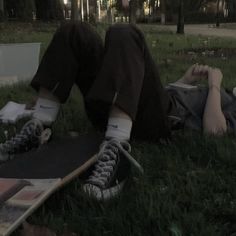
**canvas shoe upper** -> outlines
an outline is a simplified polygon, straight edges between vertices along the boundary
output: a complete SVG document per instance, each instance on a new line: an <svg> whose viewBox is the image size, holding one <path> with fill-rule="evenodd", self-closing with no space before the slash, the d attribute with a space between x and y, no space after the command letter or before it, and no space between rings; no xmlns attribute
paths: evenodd
<svg viewBox="0 0 236 236"><path fill-rule="evenodd" d="M18 153L26 152L34 148L36 148L41 144L47 139L48 139L51 134L49 129L45 130L42 124L39 120L35 119L31 119L33 120L28 121L23 127L20 132L10 139L8 140L4 143L0 144L0 162L9 160L13 158L15 154L20 154Z"/></svg>
<svg viewBox="0 0 236 236"><path fill-rule="evenodd" d="M129 153L131 152L131 148L130 144L126 141L120 141L116 139L110 139L104 141L101 145L99 153L97 155L97 161L94 166L94 169L91 174L86 181L82 189L91 196L99 200L106 200L117 195L121 190L128 176L130 169L131 163L137 167L141 172L144 172L142 168L133 158Z"/></svg>

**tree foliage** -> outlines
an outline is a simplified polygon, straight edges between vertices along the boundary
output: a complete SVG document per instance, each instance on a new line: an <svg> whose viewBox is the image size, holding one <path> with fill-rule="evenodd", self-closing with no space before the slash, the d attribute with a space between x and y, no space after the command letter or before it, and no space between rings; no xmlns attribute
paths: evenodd
<svg viewBox="0 0 236 236"><path fill-rule="evenodd" d="M218 0L183 0L184 7L184 11L187 12L197 12L207 5L212 2L216 2ZM171 12L177 13L179 9L179 1L173 0L165 0L166 2L167 7L173 11ZM234 1L236 0L232 0L230 1Z"/></svg>
<svg viewBox="0 0 236 236"><path fill-rule="evenodd" d="M60 0L35 0L36 8L36 15L37 19L40 19L44 21L56 20L60 20L64 18L63 13L63 9L62 4Z"/></svg>
<svg viewBox="0 0 236 236"><path fill-rule="evenodd" d="M229 13L228 17L233 20L236 20L236 0L226 0L226 2L228 10L228 15Z"/></svg>
<svg viewBox="0 0 236 236"><path fill-rule="evenodd" d="M35 13L37 18L44 21L55 20L63 19L63 11L62 4L61 0L5 0L4 2L7 16L11 18L15 18L19 20L28 21L32 20L33 18L33 14Z"/></svg>
<svg viewBox="0 0 236 236"><path fill-rule="evenodd" d="M30 20L32 20L33 16L33 12L35 11L35 7L34 0L18 0L16 1L12 0L8 0L4 2L5 4L6 11L8 16L12 18L16 18L27 21Z"/></svg>
<svg viewBox="0 0 236 236"><path fill-rule="evenodd" d="M117 11L123 14L128 16L129 14L130 9L124 8L122 4L122 0L117 0L115 3L114 7L115 7ZM134 5L135 6L135 10L139 9L143 7L143 2L144 4L145 0L130 0L130 4L131 8L133 7L131 5Z"/></svg>
<svg viewBox="0 0 236 236"><path fill-rule="evenodd" d="M37 19L45 21L56 20L60 20L64 19L63 4L63 0L0 0L0 20L4 12L4 15L10 18L14 18L20 20L27 21L31 20L36 15ZM100 0L101 8L106 9L108 5L110 9L110 3L113 2L112 8L119 14L127 17L129 16L132 22L135 22L137 15L145 20L152 21L160 20L161 16L169 20L175 20L176 22L176 17L179 13L179 0L160 0L158 5L156 0L130 0L130 8L124 8L122 5L122 0ZM218 0L183 0L184 8L184 15L187 14L186 19L190 19L190 16L195 15L197 20L197 14L205 7L210 3L217 3ZM221 0L225 2L228 10L228 17L232 19L236 19L236 0ZM99 10L96 10L97 6L97 0L89 0L89 4L92 10L95 20ZM144 2L148 9L149 15L144 17ZM78 18L78 12L72 11L73 12L76 19ZM4 11L1 7L1 2L4 3ZM75 2L78 0L73 0L71 1ZM107 13L109 14L108 8ZM79 2L83 2L82 0ZM84 6L86 8L85 3Z"/></svg>

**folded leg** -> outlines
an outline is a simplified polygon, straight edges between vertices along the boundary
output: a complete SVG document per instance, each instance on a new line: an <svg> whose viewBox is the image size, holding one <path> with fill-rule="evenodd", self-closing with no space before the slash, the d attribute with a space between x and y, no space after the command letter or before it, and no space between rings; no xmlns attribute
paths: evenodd
<svg viewBox="0 0 236 236"><path fill-rule="evenodd" d="M166 115L171 105L170 99L164 89L161 83L156 65L151 56L147 46L143 35L138 28L132 25L113 25L107 32L105 40L105 49L103 63L99 73L90 90L86 99L86 105L88 116L95 125L105 129L111 107L116 106L128 115L133 120L133 137L149 140L157 141L160 137L167 138L170 134L168 120Z"/></svg>

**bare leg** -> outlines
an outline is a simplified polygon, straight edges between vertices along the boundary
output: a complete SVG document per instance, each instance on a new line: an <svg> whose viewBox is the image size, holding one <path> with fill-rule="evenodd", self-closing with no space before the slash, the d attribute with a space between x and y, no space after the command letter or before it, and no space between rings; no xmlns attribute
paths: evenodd
<svg viewBox="0 0 236 236"><path fill-rule="evenodd" d="M116 106L112 107L110 114L110 117L113 117L126 119L132 121L130 116L126 113Z"/></svg>
<svg viewBox="0 0 236 236"><path fill-rule="evenodd" d="M203 128L205 133L210 134L216 135L220 135L226 132L227 128L226 124L226 120L222 111L221 106L221 96L220 91L221 83L223 75L219 69L210 68L208 74L209 91L205 107L203 118Z"/></svg>

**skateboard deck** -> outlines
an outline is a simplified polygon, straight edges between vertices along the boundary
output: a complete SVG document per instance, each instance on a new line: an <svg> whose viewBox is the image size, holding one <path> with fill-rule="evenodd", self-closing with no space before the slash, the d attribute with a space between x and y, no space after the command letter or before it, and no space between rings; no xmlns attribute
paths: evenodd
<svg viewBox="0 0 236 236"><path fill-rule="evenodd" d="M57 190L86 171L95 161L97 151L102 140L102 136L98 134L88 134L73 138L67 138L51 141L50 143L42 145L39 149L18 155L14 159L0 165L0 236L6 236L10 234L50 196Z"/></svg>

